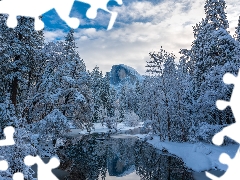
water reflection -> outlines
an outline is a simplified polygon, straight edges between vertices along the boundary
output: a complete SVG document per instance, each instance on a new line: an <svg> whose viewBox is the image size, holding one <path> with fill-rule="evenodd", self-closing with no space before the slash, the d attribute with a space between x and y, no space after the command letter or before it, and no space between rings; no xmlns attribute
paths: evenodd
<svg viewBox="0 0 240 180"><path fill-rule="evenodd" d="M137 141L135 147L135 162L136 170L137 174L141 177L141 180L193 180L193 178L192 173L188 171L188 170L184 165L182 161L179 158L171 156L168 154L161 152L162 153L159 152L155 149L151 147L147 144L140 141Z"/></svg>
<svg viewBox="0 0 240 180"><path fill-rule="evenodd" d="M65 159L61 165L70 175L65 179L72 180L95 180L99 179L114 180L118 177L123 177L118 179L131 179L138 180L136 179L149 180L189 180L193 179L191 174L183 165L182 161L177 158L160 153L146 143L139 141L134 138L111 138L103 140L92 136L84 136L79 143L65 148L61 153L61 157Z"/></svg>

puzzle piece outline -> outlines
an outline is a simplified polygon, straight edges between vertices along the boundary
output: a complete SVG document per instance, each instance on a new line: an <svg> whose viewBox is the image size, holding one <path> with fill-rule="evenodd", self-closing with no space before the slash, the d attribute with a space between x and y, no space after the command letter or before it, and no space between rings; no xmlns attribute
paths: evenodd
<svg viewBox="0 0 240 180"><path fill-rule="evenodd" d="M14 145L15 143L14 138L14 134L15 130L12 126L8 126L4 128L3 132L5 136L5 139L0 140L0 146L7 146Z"/></svg>
<svg viewBox="0 0 240 180"><path fill-rule="evenodd" d="M59 180L52 172L53 169L57 168L60 164L60 160L56 157L52 157L49 161L48 163L44 163L42 159L38 156L33 156L29 155L25 157L24 160L25 165L30 166L37 164L38 168L37 169L37 179L40 180L50 179L53 180ZM13 180L24 180L24 176L23 173L19 172L17 172L13 174ZM8 169L8 165L7 161L3 161L6 163L7 163L7 167L1 171L5 171ZM3 162L2 160L0 163L0 167L2 166L1 162Z"/></svg>
<svg viewBox="0 0 240 180"><path fill-rule="evenodd" d="M223 164L224 164L228 165L228 169L221 177L217 177L214 175L208 172L205 172L206 176L211 179L214 180L230 180L228 179L234 180L238 180L240 176L239 166L240 164L240 148L239 148L234 158L231 159L229 155L225 153L222 153L219 158L219 161Z"/></svg>
<svg viewBox="0 0 240 180"><path fill-rule="evenodd" d="M40 180L50 179L53 180L59 180L52 172L53 169L57 168L60 164L60 160L56 157L52 157L49 161L48 163L44 163L42 159L38 156L33 156L29 155L25 157L24 160L25 165L30 166L37 164L38 168L37 169L37 179ZM13 174L13 180L24 180L24 176L23 173L19 172L17 172Z"/></svg>
<svg viewBox="0 0 240 180"><path fill-rule="evenodd" d="M24 160L25 165L30 166L37 164L38 168L37 169L38 175L37 179L40 180L50 179L53 180L58 180L58 178L52 173L52 169L53 169L57 168L60 164L60 160L56 157L52 157L49 161L48 163L44 163L42 159L38 156L33 156L29 155L25 157ZM10 146L15 144L14 137L15 130L14 127L10 126L8 126L4 128L3 132L5 136L5 139L1 140L0 141L0 147L3 146ZM7 161L5 160L0 160L0 171L5 171L7 170L9 166ZM17 172L13 174L13 180L24 180L24 177L22 173L21 172Z"/></svg>
<svg viewBox="0 0 240 180"><path fill-rule="evenodd" d="M14 127L10 126L8 126L4 128L3 132L5 136L5 139L1 140L0 141L0 147L5 146L10 146L15 144L14 137L15 130ZM0 171L7 171L7 170L9 166L7 161L5 160L1 160L0 163ZM19 172L13 174L13 180L24 180L23 174Z"/></svg>
<svg viewBox="0 0 240 180"><path fill-rule="evenodd" d="M15 144L14 138L12 137L14 137L14 133L15 131L13 127L12 126L8 126L6 127L5 127L3 131L5 138L5 139L0 140L0 147L3 146L10 146ZM0 171L6 171L8 168L8 162L5 160L0 160Z"/></svg>
<svg viewBox="0 0 240 180"><path fill-rule="evenodd" d="M45 27L43 21L38 18L45 13L52 9L55 9L58 15L70 28L77 29L80 24L80 20L77 18L69 16L73 6L75 0L20 0L2 0L0 3L0 14L9 14L7 21L7 26L11 28L15 28L18 24L17 20L17 16L22 16L31 17L35 19L34 25L36 30L41 30ZM111 30L115 22L118 14L119 13L111 11L107 8L107 5L110 0L76 0L76 1L88 4L90 5L90 8L88 9L86 14L89 19L96 19L98 9L101 9L111 14L111 18L109 22L107 30ZM123 4L122 0L113 0L120 5Z"/></svg>
<svg viewBox="0 0 240 180"><path fill-rule="evenodd" d="M97 0L77 0L77 1L85 3L90 5L91 6L88 10L86 14L86 16L90 19L94 19L96 18L98 9L101 9L111 14L111 16L107 30L108 30L112 29L114 22L115 24L115 22L118 14L119 13L108 10L107 5L109 1L109 0L98 0L98 2L95 1ZM123 4L122 0L114 0L118 5L122 5ZM99 2L101 1L101 3Z"/></svg>
<svg viewBox="0 0 240 180"><path fill-rule="evenodd" d="M8 168L8 162L5 160L1 160L0 163L0 171L6 171Z"/></svg>
<svg viewBox="0 0 240 180"><path fill-rule="evenodd" d="M240 69L237 77L229 73L227 73L223 76L223 80L225 84L234 84L234 88L229 102L228 101L218 100L216 103L216 105L219 110L223 110L227 107L230 106L234 115L235 120L236 122L224 128L218 133L214 136L212 140L214 144L219 146L222 145L222 144L224 140L224 136L226 136L232 139L238 143L240 144L240 137L236 135L240 129L240 112L238 109L238 104L240 101L240 95L238 95L238 92L240 92Z"/></svg>
<svg viewBox="0 0 240 180"><path fill-rule="evenodd" d="M37 155L38 156L33 156L29 155L25 157L24 160L25 165L30 166L37 164L38 168L37 169L37 179L40 180L50 179L53 180L59 180L52 172L53 169L57 168L60 164L60 160L56 157L55 156L50 159L48 163L44 163L42 159Z"/></svg>
<svg viewBox="0 0 240 180"><path fill-rule="evenodd" d="M219 146L223 144L224 138L225 136L230 138L240 144L239 129L240 131L240 112L238 109L238 105L240 98L240 94L237 92L240 92L240 68L237 77L229 73L227 73L223 76L223 80L225 84L234 84L234 88L229 102L221 100L216 101L216 105L219 110L223 110L228 106L230 106L234 115L235 120L236 122L226 127L225 127L218 133L213 136L212 141L214 144ZM235 180L239 179L240 175L240 170L239 172L238 168L240 165L240 146L234 158L232 160L226 153L222 153L219 158L219 161L223 164L229 165L227 170L221 177L217 177L212 174L208 172L205 172L206 176L211 179L214 180L226 180L231 179Z"/></svg>

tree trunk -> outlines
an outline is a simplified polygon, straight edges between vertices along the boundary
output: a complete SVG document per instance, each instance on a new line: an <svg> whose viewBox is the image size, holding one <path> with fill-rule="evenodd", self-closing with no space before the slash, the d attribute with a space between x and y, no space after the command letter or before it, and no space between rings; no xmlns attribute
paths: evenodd
<svg viewBox="0 0 240 180"><path fill-rule="evenodd" d="M18 85L18 81L17 77L14 77L14 78L11 84L11 98L12 102L14 105L15 107L17 103L17 93Z"/></svg>
<svg viewBox="0 0 240 180"><path fill-rule="evenodd" d="M17 98L18 84L18 78L16 77L15 76L11 83L11 100L14 105L15 107L17 103ZM20 58L20 56L18 55L14 57L14 61L19 60ZM12 71L16 72L19 70L16 68Z"/></svg>

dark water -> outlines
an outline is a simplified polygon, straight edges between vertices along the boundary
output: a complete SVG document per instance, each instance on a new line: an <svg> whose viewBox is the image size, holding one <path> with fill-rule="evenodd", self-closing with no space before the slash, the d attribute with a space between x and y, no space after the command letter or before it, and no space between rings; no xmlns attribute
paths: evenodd
<svg viewBox="0 0 240 180"><path fill-rule="evenodd" d="M111 138L103 140L92 136L84 136L81 141L62 150L61 155L65 161L62 161L61 168L69 172L69 176L65 179L72 180L95 180L99 179L114 180L116 179L131 180L193 180L192 173L187 169L179 158L171 156L169 154L158 151L145 142L139 141L134 138Z"/></svg>

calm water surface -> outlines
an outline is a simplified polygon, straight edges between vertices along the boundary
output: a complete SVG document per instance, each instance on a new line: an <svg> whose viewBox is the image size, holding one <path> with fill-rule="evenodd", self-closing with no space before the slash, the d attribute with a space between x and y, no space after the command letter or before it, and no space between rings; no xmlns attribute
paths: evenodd
<svg viewBox="0 0 240 180"><path fill-rule="evenodd" d="M187 169L179 158L171 156L168 154L157 150L146 143L138 140L135 138L131 138L127 137L102 139L98 137L90 136L84 136L79 142L64 149L62 155L65 161L61 164L61 168L67 170L70 175L65 179L72 180L96 180L100 179L111 180L161 180L193 180L192 172Z"/></svg>

